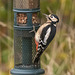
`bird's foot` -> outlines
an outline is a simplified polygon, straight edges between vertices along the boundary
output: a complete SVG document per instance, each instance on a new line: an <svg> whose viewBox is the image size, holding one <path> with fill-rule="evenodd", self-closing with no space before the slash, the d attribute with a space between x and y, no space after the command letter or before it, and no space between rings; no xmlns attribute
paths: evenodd
<svg viewBox="0 0 75 75"><path fill-rule="evenodd" d="M33 30L29 31L29 33L33 33L32 32L36 33L35 26L33 24Z"/></svg>

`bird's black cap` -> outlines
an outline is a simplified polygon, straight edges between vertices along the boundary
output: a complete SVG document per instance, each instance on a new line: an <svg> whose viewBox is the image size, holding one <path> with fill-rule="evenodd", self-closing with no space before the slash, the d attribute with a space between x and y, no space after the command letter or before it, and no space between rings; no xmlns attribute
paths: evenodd
<svg viewBox="0 0 75 75"><path fill-rule="evenodd" d="M59 19L57 15L52 14L56 19L57 17L57 24L59 21Z"/></svg>

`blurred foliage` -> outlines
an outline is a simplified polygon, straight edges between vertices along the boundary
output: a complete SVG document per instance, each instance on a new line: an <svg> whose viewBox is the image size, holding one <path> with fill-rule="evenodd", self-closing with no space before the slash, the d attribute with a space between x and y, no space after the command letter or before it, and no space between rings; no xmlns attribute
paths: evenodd
<svg viewBox="0 0 75 75"><path fill-rule="evenodd" d="M43 13L50 14L48 13L52 13L57 14L60 19L60 21L58 25L57 26L57 33L54 39L48 47L46 51L43 54L41 58L41 64L43 68L44 68L46 72L45 71L45 75L75 75L75 45L74 47L75 43L75 28L74 30L75 24L74 26L75 22L75 0L40 0L41 14L41 23L44 23L46 20L44 16L43 17ZM3 34L3 36L0 36L0 75L9 75L9 72L11 68L12 68L14 64L13 59L14 59L13 56L13 18L12 3L13 3L12 0L0 0L0 21L1 21L6 24L7 28L7 34Z"/></svg>

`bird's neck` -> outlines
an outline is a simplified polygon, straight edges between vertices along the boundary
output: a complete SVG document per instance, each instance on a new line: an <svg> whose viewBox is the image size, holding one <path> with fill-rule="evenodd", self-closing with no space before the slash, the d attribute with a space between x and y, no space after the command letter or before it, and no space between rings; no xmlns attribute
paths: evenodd
<svg viewBox="0 0 75 75"><path fill-rule="evenodd" d="M50 25L54 25L56 28L56 24L54 22L53 24L51 20L47 20L47 23L50 23Z"/></svg>
<svg viewBox="0 0 75 75"><path fill-rule="evenodd" d="M47 20L47 23L51 23L52 21L51 20Z"/></svg>

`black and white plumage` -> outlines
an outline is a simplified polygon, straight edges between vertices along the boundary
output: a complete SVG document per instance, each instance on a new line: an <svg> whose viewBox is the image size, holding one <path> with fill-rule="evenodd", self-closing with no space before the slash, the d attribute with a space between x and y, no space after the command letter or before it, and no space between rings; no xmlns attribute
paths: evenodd
<svg viewBox="0 0 75 75"><path fill-rule="evenodd" d="M53 39L56 33L56 23L59 22L59 18L55 15L52 14L48 15L45 14L47 19L47 22L45 23L41 26L40 27L37 31L35 35L36 51L37 50L36 54L33 61L36 65L40 59L40 57L44 51L48 46L49 44Z"/></svg>

